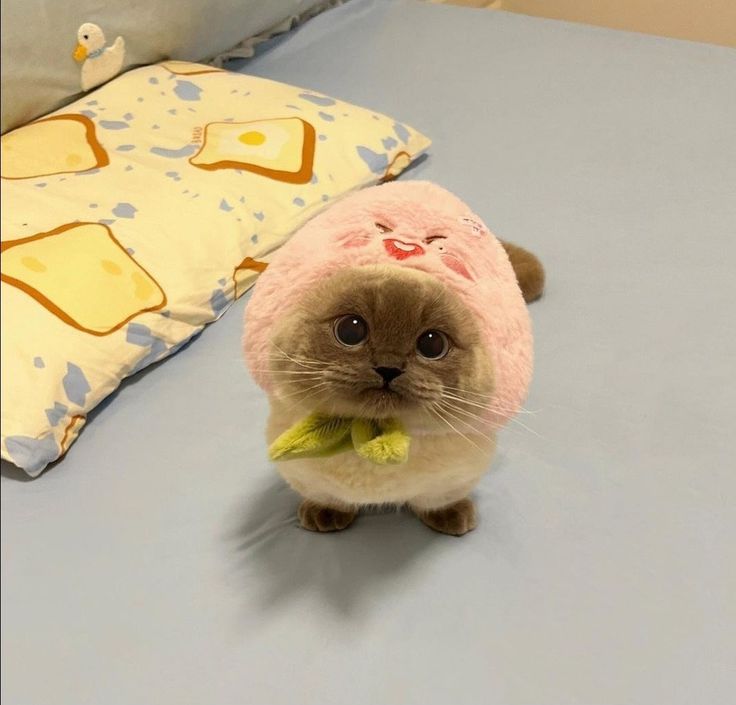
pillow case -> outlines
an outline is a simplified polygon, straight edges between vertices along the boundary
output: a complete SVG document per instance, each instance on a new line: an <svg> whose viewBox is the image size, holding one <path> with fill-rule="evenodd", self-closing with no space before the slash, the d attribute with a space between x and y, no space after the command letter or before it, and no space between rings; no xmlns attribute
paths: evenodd
<svg viewBox="0 0 736 705"><path fill-rule="evenodd" d="M84 81L85 71L92 69L92 78L101 82L130 67L152 64L167 59L198 61L212 58L247 38L286 26L292 18L306 17L334 3L321 0L180 0L131 0L121 3L102 3L97 0L75 0L71 3L54 0L2 0L2 32L0 69L3 95L0 132L4 132L59 107L93 86ZM90 35L88 45L80 28L90 22L102 36L98 42ZM110 63L104 56L94 57L94 51L109 46ZM81 39L89 51L77 53L75 47ZM108 67L100 66L102 73L96 76L95 65L111 63Z"/></svg>
<svg viewBox="0 0 736 705"><path fill-rule="evenodd" d="M170 354L217 317L252 284L270 254L300 226L335 199L355 189L395 176L430 145L427 137L393 119L304 89L197 64L168 62L126 73L73 105L3 136L0 181L3 201L1 239L2 456L34 476L68 449L84 424L87 413L116 388L125 377Z"/></svg>

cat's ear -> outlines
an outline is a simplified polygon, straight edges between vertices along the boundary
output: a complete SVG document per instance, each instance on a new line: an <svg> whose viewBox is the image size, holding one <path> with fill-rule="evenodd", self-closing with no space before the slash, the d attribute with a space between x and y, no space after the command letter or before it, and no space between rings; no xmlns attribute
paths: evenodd
<svg viewBox="0 0 736 705"><path fill-rule="evenodd" d="M539 259L533 254L525 249L511 243L500 241L507 254L514 271L525 302L530 303L540 298L543 292L545 283L545 271Z"/></svg>

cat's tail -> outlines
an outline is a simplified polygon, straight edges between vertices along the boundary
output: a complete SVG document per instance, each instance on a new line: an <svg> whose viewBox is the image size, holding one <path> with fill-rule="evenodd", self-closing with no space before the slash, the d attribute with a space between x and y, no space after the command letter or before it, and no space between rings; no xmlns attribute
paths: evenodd
<svg viewBox="0 0 736 705"><path fill-rule="evenodd" d="M506 242L500 241L507 254L514 271L525 301L529 303L535 301L541 297L545 286L545 271L540 261L535 255L519 246Z"/></svg>

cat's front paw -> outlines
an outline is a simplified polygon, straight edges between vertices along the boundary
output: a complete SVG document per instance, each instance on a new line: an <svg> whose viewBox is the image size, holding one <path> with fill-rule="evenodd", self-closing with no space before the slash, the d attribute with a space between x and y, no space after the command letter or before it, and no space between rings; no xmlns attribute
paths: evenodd
<svg viewBox="0 0 736 705"><path fill-rule="evenodd" d="M356 510L351 510L345 511L325 506L309 500L303 500L299 507L297 512L300 523L303 528L311 531L324 532L340 531L348 527L354 520L356 516Z"/></svg>
<svg viewBox="0 0 736 705"><path fill-rule="evenodd" d="M461 536L476 528L477 522L474 504L470 499L466 498L442 508L429 510L413 509L423 523L432 529L441 533L456 536Z"/></svg>

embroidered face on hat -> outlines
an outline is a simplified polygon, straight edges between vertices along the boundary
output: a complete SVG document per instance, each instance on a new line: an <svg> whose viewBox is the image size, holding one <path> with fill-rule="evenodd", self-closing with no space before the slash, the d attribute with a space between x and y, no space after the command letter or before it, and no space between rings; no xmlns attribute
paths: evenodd
<svg viewBox="0 0 736 705"><path fill-rule="evenodd" d="M308 223L277 252L267 270L261 275L246 313L245 353L257 381L267 390L272 387L267 370L274 325L294 306L298 306L319 283L339 272L368 265L383 265L420 270L432 276L454 292L477 321L483 343L492 361L495 384L493 403L495 411L488 414L489 423L502 423L516 412L526 395L532 368L532 341L529 317L512 267L502 246L482 222L461 200L441 187L425 182L394 182L356 193L343 199Z"/></svg>

